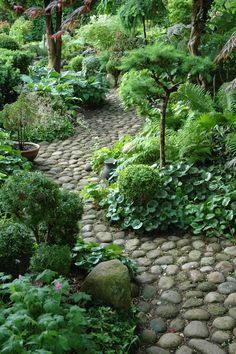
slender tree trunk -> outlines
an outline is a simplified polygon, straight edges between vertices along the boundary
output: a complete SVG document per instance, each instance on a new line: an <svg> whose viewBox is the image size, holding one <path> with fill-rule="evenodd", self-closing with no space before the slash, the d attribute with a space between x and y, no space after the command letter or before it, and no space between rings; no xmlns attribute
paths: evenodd
<svg viewBox="0 0 236 354"><path fill-rule="evenodd" d="M58 72L60 72L61 66L61 57L62 41L61 37L56 39L50 37L54 34L53 21L51 10L47 10L49 11L45 14L46 28L47 39L48 55L48 65L49 67L54 69ZM62 21L62 10L58 9L56 13L56 33L60 29ZM44 0L45 8L49 5L50 1L50 0Z"/></svg>
<svg viewBox="0 0 236 354"><path fill-rule="evenodd" d="M145 18L143 15L142 19L143 23L143 28L144 40L146 46L147 44L147 38L146 27Z"/></svg>
<svg viewBox="0 0 236 354"><path fill-rule="evenodd" d="M169 100L170 96L170 92L166 92L164 97L163 100L160 113L160 168L163 168L165 165L166 160L165 159L165 137L166 119L166 113Z"/></svg>
<svg viewBox="0 0 236 354"><path fill-rule="evenodd" d="M199 48L201 41L202 34L204 31L206 23L208 16L208 12L214 0L193 0L192 3L192 17L191 32L189 42L188 44L190 53L194 55L200 55Z"/></svg>

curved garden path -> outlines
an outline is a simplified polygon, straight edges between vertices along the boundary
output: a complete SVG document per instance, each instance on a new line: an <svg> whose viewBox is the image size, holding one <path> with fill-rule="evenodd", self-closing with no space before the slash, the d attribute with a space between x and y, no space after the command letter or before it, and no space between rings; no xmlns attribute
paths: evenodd
<svg viewBox="0 0 236 354"><path fill-rule="evenodd" d="M111 242L122 246L129 255L139 263L137 281L142 285L139 303L140 317L143 326L140 337L142 341L141 346L137 354L167 354L171 353L182 354L200 353L207 354L236 354L236 247L227 241L218 242L214 239L206 240L188 235L181 237L171 235L164 237L157 234L154 238L137 236L132 232L126 233L108 225L104 218L102 211L97 211L91 203L87 203L81 226L82 234L85 240L90 241L98 240L100 243L107 244ZM93 173L87 171L92 152L99 147L112 145L118 138L127 133L134 134L139 128L141 124L133 112L124 113L113 91L108 98L108 103L100 109L86 112L86 119L87 129L80 128L76 136L66 140L42 145L41 152L35 163L37 169L41 170L61 186L71 190L80 190L87 182L88 177L96 181L96 177Z"/></svg>

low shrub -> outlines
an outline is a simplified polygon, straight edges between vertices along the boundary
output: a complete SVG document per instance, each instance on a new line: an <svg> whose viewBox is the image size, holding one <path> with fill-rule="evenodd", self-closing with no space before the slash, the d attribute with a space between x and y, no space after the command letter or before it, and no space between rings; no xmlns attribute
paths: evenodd
<svg viewBox="0 0 236 354"><path fill-rule="evenodd" d="M94 56L87 56L89 57L85 57L82 63L82 70L83 74L87 77L94 75L100 72L100 68L101 64L99 58L100 57Z"/></svg>
<svg viewBox="0 0 236 354"><path fill-rule="evenodd" d="M137 320L136 311L134 307L128 314L119 313L110 307L100 306L93 307L89 304L90 296L86 294L77 292L73 294L67 281L62 278L55 278L55 272L47 270L37 276L36 281L32 283L32 279L25 276L8 283L6 283L9 277L0 275L0 283L4 283L4 287L0 287L0 293L5 299L8 295L10 299L9 303L1 303L0 331L1 335L0 342L0 353L51 353L64 354L69 353L98 354L102 353L117 354L129 353L134 344L138 342L138 338L136 334Z"/></svg>
<svg viewBox="0 0 236 354"><path fill-rule="evenodd" d="M1 201L2 209L11 215L15 219L24 224L32 230L37 243L45 242L51 244L68 245L73 248L78 230L78 222L82 215L83 209L79 195L75 193L71 193L67 191L60 191L59 187L39 172L29 173L31 172L25 172L18 175L13 176L8 179L2 188L0 197Z"/></svg>
<svg viewBox="0 0 236 354"><path fill-rule="evenodd" d="M75 72L81 71L82 69L82 63L84 59L85 58L81 55L75 57L70 60L69 65Z"/></svg>
<svg viewBox="0 0 236 354"><path fill-rule="evenodd" d="M120 172L118 179L118 187L120 191L125 197L128 201L134 202L138 204L144 204L148 202L153 196L157 192L159 185L159 174L152 168L146 165L138 164L140 165L133 165L126 168Z"/></svg>
<svg viewBox="0 0 236 354"><path fill-rule="evenodd" d="M16 276L20 274L24 274L29 266L30 258L33 253L33 239L31 231L23 225L9 221L0 221L0 265L1 271Z"/></svg>
<svg viewBox="0 0 236 354"><path fill-rule="evenodd" d="M43 272L46 268L56 272L60 275L66 276L69 272L71 264L71 255L70 248L67 246L50 245L44 244L40 244L36 250L30 261L30 271L35 274Z"/></svg>
<svg viewBox="0 0 236 354"><path fill-rule="evenodd" d="M116 245L110 245L105 247L95 242L91 242L89 243L85 242L81 239L76 241L76 245L73 250L73 259L75 266L86 273L89 273L98 263L114 259L119 259L122 263L128 267L131 277L134 277L136 274L136 264L128 258L122 254L123 252L122 248Z"/></svg>
<svg viewBox="0 0 236 354"><path fill-rule="evenodd" d="M5 34L0 34L0 48L3 48L13 50L18 50L20 48L19 45L16 40L9 36Z"/></svg>
<svg viewBox="0 0 236 354"><path fill-rule="evenodd" d="M18 173L22 171L23 170L28 170L31 168L31 164L26 159L22 157L20 151L13 148L13 144L9 137L9 136L4 130L0 129L0 186L3 184L10 175Z"/></svg>
<svg viewBox="0 0 236 354"><path fill-rule="evenodd" d="M16 99L17 95L15 88L19 83L20 79L20 71L12 66L11 63L5 61L1 59L1 55L0 57L0 108L1 110L4 105L4 104L12 102Z"/></svg>

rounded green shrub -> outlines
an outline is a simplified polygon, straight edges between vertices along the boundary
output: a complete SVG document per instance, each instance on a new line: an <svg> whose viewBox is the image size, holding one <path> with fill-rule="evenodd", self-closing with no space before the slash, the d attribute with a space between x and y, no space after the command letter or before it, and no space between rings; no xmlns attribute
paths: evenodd
<svg viewBox="0 0 236 354"><path fill-rule="evenodd" d="M25 273L29 266L30 258L33 253L33 241L32 232L28 228L23 225L16 223L10 222L6 222L1 221L0 224L0 270L3 272L9 273L15 276Z"/></svg>
<svg viewBox="0 0 236 354"><path fill-rule="evenodd" d="M84 59L84 57L80 55L79 55L75 57L70 60L69 65L75 72L81 71L82 69L82 63Z"/></svg>
<svg viewBox="0 0 236 354"><path fill-rule="evenodd" d="M19 48L19 46L16 40L15 40L9 36L5 34L0 34L0 48L4 48L12 50L18 50Z"/></svg>
<svg viewBox="0 0 236 354"><path fill-rule="evenodd" d="M87 56L89 57L85 57L82 63L82 70L85 74L87 76L93 75L99 72L101 64L99 58L96 56Z"/></svg>
<svg viewBox="0 0 236 354"><path fill-rule="evenodd" d="M67 246L49 245L45 244L41 244L37 249L32 257L30 261L30 271L35 274L43 272L45 269L49 269L58 273L58 274L66 276L69 272L71 264L71 255L70 248Z"/></svg>
<svg viewBox="0 0 236 354"><path fill-rule="evenodd" d="M42 173L36 172L24 172L10 177L3 186L0 193L1 207L4 211L8 213L18 221L24 224L32 230L37 243L45 242L51 244L69 245L73 247L78 231L78 222L81 218L83 211L81 200L78 194L60 190L57 184L45 177Z"/></svg>
<svg viewBox="0 0 236 354"><path fill-rule="evenodd" d="M139 204L143 204L149 201L157 191L159 184L159 174L149 166L141 164L136 165L132 165L126 168L120 172L118 179L118 186L121 193L129 200Z"/></svg>
<svg viewBox="0 0 236 354"><path fill-rule="evenodd" d="M118 77L120 73L120 70L118 68L120 64L120 60L118 59L113 59L115 58L111 59L107 62L106 67L106 71L111 74L115 76L116 77Z"/></svg>

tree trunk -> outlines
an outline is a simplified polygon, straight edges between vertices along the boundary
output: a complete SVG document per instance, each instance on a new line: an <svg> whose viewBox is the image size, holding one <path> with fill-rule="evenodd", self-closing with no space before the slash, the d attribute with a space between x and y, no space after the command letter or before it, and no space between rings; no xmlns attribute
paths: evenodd
<svg viewBox="0 0 236 354"><path fill-rule="evenodd" d="M191 32L189 41L188 45L190 53L194 55L200 55L199 48L199 47L201 43L201 38L202 34L204 31L206 23L208 16L208 12L214 0L193 0L192 5L192 19Z"/></svg>
<svg viewBox="0 0 236 354"><path fill-rule="evenodd" d="M143 28L144 40L146 46L147 44L147 38L146 27L145 18L143 15L142 20L143 24Z"/></svg>
<svg viewBox="0 0 236 354"><path fill-rule="evenodd" d="M53 22L51 11L49 9L45 15L46 29L47 38L48 60L48 66L58 72L60 72L61 66L61 57L62 41L61 37L56 39L51 38L51 37L54 33ZM56 32L60 30L61 25L62 21L62 10L58 9L56 13ZM45 8L49 5L50 1L51 0L45 0L44 2Z"/></svg>
<svg viewBox="0 0 236 354"><path fill-rule="evenodd" d="M170 96L170 92L166 92L164 97L163 100L160 113L160 168L163 168L165 165L165 134L166 116L166 112Z"/></svg>

